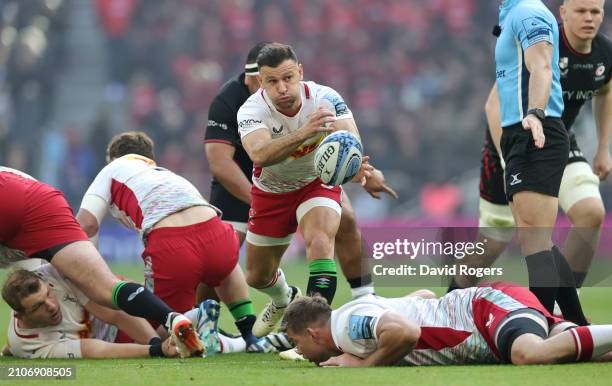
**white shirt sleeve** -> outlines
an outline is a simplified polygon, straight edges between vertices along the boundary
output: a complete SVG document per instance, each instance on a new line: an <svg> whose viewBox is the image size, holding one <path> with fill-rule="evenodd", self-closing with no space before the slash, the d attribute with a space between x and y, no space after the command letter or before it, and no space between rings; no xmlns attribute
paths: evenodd
<svg viewBox="0 0 612 386"><path fill-rule="evenodd" d="M81 348L80 344L80 340L68 339L64 339L66 340L61 340L43 347L35 351L31 358L40 358L44 359L55 358L66 358L70 359L75 358L81 358L82 356Z"/></svg>
<svg viewBox="0 0 612 386"><path fill-rule="evenodd" d="M348 107L341 95L336 91L330 87L321 85L317 85L318 89L317 95L317 99L320 100L319 105L324 104L320 102L327 102L333 106L333 112L335 112L337 120L352 119L353 115L351 111Z"/></svg>
<svg viewBox="0 0 612 386"><path fill-rule="evenodd" d="M118 164L117 160L115 160L102 169L89 187L84 196L80 207L87 210L94 215L100 224L106 214L111 203L111 190L113 173Z"/></svg>
<svg viewBox="0 0 612 386"><path fill-rule="evenodd" d="M253 132L263 128L268 129L267 120L270 114L265 105L265 102L260 95L255 94L247 100L238 111L237 116L238 128L241 139Z"/></svg>
<svg viewBox="0 0 612 386"><path fill-rule="evenodd" d="M332 335L337 346L344 352L353 354L361 358L366 358L376 350L378 345L378 338L376 334L377 326L381 316L389 310L372 303L366 304L361 303L353 304L349 303L348 307L342 307L336 311L332 318Z"/></svg>

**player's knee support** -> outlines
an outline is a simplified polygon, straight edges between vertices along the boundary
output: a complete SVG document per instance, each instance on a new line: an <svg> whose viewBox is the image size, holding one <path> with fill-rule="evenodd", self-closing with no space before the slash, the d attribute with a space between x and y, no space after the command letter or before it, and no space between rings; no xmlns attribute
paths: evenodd
<svg viewBox="0 0 612 386"><path fill-rule="evenodd" d="M599 189L600 182L598 177L594 174L589 164L585 162L574 162L566 166L561 183L559 194L559 204L563 211L566 213L578 202L586 198L595 198L601 200L601 195Z"/></svg>
<svg viewBox="0 0 612 386"><path fill-rule="evenodd" d="M479 205L479 211L480 215L479 220L479 232L485 236L494 240L505 242L510 242L513 238L515 222L510 207L507 205L493 204L481 198Z"/></svg>
<svg viewBox="0 0 612 386"><path fill-rule="evenodd" d="M527 334L533 334L542 338L546 339L548 335L548 325L545 317L538 311L531 309L519 309L507 315L497 328L494 335L494 342L500 355L500 359L506 363L512 363L512 347L515 341L521 336Z"/></svg>

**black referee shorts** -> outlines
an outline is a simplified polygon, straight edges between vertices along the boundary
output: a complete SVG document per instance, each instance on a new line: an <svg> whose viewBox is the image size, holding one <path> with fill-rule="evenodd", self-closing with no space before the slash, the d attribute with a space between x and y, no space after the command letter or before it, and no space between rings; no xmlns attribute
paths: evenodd
<svg viewBox="0 0 612 386"><path fill-rule="evenodd" d="M242 223L247 223L248 219L250 206L234 196L219 184L212 184L210 199L210 203L222 211L222 220L226 221Z"/></svg>
<svg viewBox="0 0 612 386"><path fill-rule="evenodd" d="M508 201L512 201L513 194L523 191L535 192L551 196L558 197L562 176L568 161L570 147L568 134L561 119L553 118L547 118L543 123L545 142L543 149L536 149L531 131L524 130L521 123L502 128L501 148L505 162L506 160L505 179L506 193Z"/></svg>

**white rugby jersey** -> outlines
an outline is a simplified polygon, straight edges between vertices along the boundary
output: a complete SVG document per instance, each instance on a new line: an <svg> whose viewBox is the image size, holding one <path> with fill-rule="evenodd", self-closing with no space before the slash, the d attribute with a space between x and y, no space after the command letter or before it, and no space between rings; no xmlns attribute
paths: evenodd
<svg viewBox="0 0 612 386"><path fill-rule="evenodd" d="M476 299L484 299L510 311L526 307L500 291L489 287L476 287L462 290L456 290L438 299L424 299L419 297L385 298L374 296L367 296L348 303L336 310L332 311L331 320L331 328L333 340L339 349L365 359L377 349L376 329L381 316L385 313L392 310L414 322L421 328L421 336L416 346L403 360L403 364L420 365L472 363L501 363L475 325L471 302Z"/></svg>
<svg viewBox="0 0 612 386"><path fill-rule="evenodd" d="M89 302L88 297L49 264L45 264L34 271L48 284L50 290L59 302L62 315L62 320L59 325L42 328L23 329L19 326L12 310L8 330L8 345L13 355L22 358L81 358L80 339L93 338L105 340L110 342L114 341L117 329L92 317L83 306Z"/></svg>
<svg viewBox="0 0 612 386"><path fill-rule="evenodd" d="M93 181L84 196L81 207L94 214L100 223L109 209L112 216L128 228L138 231L142 239L146 234L157 222L174 213L193 206L212 206L206 201L192 184L182 177L166 169L157 166L153 160L134 154L129 154L114 160L103 168Z"/></svg>
<svg viewBox="0 0 612 386"><path fill-rule="evenodd" d="M265 90L260 89L247 100L238 111L237 119L241 138L257 130L264 128L268 129L273 139L285 136L297 130L307 122L309 116L315 112L320 106L334 111L337 120L354 118L341 96L331 88L310 82L301 82L301 95L302 105L299 111L291 117L277 111L273 104L267 96ZM326 135L322 133L305 141L286 159L274 165L263 167L254 164L253 175L253 183L261 190L274 193L282 193L297 190L312 182L317 176L314 166L314 156L316 148Z"/></svg>

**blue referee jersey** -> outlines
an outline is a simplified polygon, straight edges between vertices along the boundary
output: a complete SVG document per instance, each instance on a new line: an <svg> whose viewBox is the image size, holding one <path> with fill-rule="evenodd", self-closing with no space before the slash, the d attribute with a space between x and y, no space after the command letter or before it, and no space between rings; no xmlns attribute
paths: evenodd
<svg viewBox="0 0 612 386"><path fill-rule="evenodd" d="M552 69L553 75L550 97L545 112L547 117L561 118L563 111L563 97L560 80L559 59L559 32L557 22L554 16L540 0L504 0L500 8L500 24L502 31L497 41L495 50L496 70L496 78L501 108L501 114L502 128L521 122L528 110L529 73L524 62L524 52L532 45L545 41L553 45Z"/></svg>

